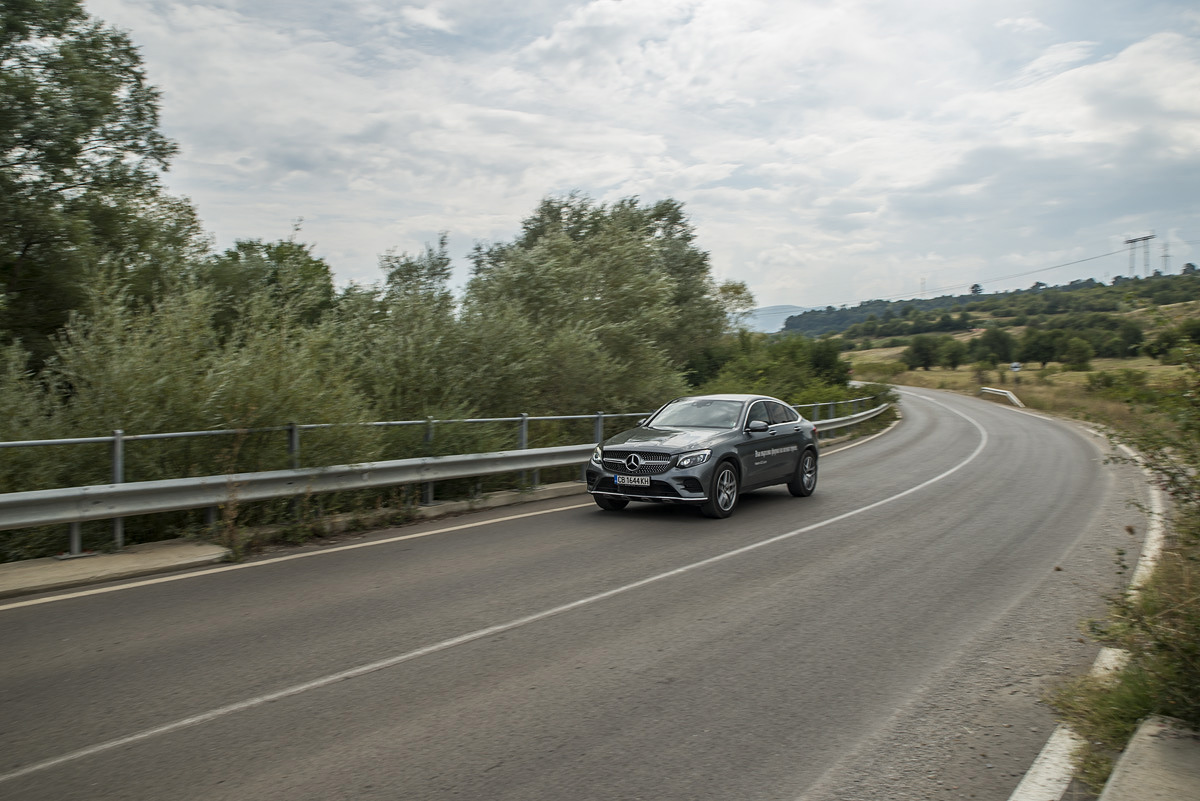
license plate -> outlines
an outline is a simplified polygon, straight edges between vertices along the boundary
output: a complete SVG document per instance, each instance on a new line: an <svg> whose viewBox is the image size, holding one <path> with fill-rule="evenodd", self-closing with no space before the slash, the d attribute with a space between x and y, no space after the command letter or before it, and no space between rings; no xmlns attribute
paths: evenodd
<svg viewBox="0 0 1200 801"><path fill-rule="evenodd" d="M617 486L631 486L650 487L650 476L622 475L615 475L615 482Z"/></svg>

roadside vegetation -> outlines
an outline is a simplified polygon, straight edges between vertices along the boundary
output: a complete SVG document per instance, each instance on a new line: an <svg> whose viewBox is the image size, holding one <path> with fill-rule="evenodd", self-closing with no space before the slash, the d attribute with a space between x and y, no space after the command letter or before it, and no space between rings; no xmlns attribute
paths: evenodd
<svg viewBox="0 0 1200 801"><path fill-rule="evenodd" d="M5 4L0 14L0 377L0 442L229 429L233 434L126 444L126 482L292 467L284 426L327 423L331 428L304 432L298 463L307 466L516 448L516 427L443 425L431 440L424 426L370 427L365 422L651 411L667 399L696 390L760 391L797 404L858 397L838 346L797 337L784 342L741 330L737 322L754 304L745 284L717 281L681 203L669 198L652 201L632 197L605 204L577 195L545 198L523 221L511 241L478 244L469 257L469 279L456 286L445 234L416 253L392 251L379 255L379 281L336 287L333 267L304 242L299 223L286 239L246 239L217 252L189 200L168 195L159 179L178 148L158 131L158 98L127 35L89 17L78 0ZM111 481L107 444L0 448L0 493L104 483ZM300 519L412 504L417 493L404 491L323 498L302 505ZM0 532L0 561L50 555L64 549L64 530ZM202 527L200 512L126 521L127 542L164 538ZM224 531L248 524L295 522L297 506L280 502L224 509ZM529 446L589 442L593 435L590 421L532 426ZM108 524L85 525L85 548L110 546ZM442 489L447 493L487 492L494 484L466 482Z"/></svg>

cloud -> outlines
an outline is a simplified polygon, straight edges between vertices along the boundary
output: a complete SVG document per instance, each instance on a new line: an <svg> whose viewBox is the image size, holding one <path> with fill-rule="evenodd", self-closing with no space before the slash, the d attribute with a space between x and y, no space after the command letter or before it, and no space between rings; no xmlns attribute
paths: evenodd
<svg viewBox="0 0 1200 801"><path fill-rule="evenodd" d="M192 198L223 246L240 237L282 238L296 217L344 282L377 280L376 257L392 247L415 252L445 229L463 255L474 240L509 240L543 196L579 190L606 202L631 194L684 201L719 277L745 279L762 304L816 305L919 291L920 282L983 281L1010 266L1090 249L1100 253L1129 227L1194 229L1198 201L1188 196L1199 162L1200 33L1190 6L1105 5L1069 1L1034 18L1008 3L933 7L917 0L772 3L765 0L439 0L423 3L256 0L90 0L91 12L130 31L146 57L149 79L163 89L163 126L183 148L166 183Z"/></svg>

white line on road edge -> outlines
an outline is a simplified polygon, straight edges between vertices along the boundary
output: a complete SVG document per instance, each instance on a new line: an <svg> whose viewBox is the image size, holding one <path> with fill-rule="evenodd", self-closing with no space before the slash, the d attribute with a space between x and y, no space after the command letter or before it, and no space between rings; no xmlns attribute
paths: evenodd
<svg viewBox="0 0 1200 801"><path fill-rule="evenodd" d="M1071 756L1075 749L1084 743L1066 724L1060 724L1021 782L1007 801L1060 801L1075 774ZM1138 564L1130 583L1129 594L1135 594L1149 577L1161 553L1165 538L1163 495L1153 482L1151 473L1140 456L1124 444L1117 446L1126 456L1139 465L1149 483L1149 522ZM1129 655L1125 651L1103 647L1089 672L1091 676L1098 677L1114 673L1123 666ZM1089 433L1100 434L1089 429Z"/></svg>
<svg viewBox="0 0 1200 801"><path fill-rule="evenodd" d="M1075 749L1082 744L1082 740L1072 731L1064 725L1059 725L1054 732L1008 801L1059 801L1072 780L1074 770L1071 757Z"/></svg>
<svg viewBox="0 0 1200 801"><path fill-rule="evenodd" d="M988 433L976 420L961 412L932 399L924 399L963 418L980 432L980 441L974 451L961 462L938 475L908 489L862 507L774 537L537 613L448 639L425 647L232 704L26 766L0 776L1 783L138 742L218 719L242 711L381 670L534 623L727 560L851 518L916 493L943 480L967 466L983 452L989 441Z"/></svg>
<svg viewBox="0 0 1200 801"><path fill-rule="evenodd" d="M61 594L0 605L0 611L113 592L139 587L190 579L224 572L261 567L278 563L344 551L383 545L411 539L419 538L548 514L573 509L584 508L592 504L576 504L570 506L506 516L492 519L439 528L427 531L344 545L327 547L314 551L310 551L265 559L136 581L118 585Z"/></svg>

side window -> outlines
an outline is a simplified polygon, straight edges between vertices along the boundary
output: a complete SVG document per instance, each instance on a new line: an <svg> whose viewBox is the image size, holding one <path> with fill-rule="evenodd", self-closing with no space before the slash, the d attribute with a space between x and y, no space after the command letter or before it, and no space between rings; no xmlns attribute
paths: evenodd
<svg viewBox="0 0 1200 801"><path fill-rule="evenodd" d="M770 424L770 414L765 403L760 401L753 404L747 418L747 425L752 422L757 421L761 421Z"/></svg>
<svg viewBox="0 0 1200 801"><path fill-rule="evenodd" d="M792 408L780 403L770 402L768 404L770 411L770 423L775 424L788 423L797 421L800 417Z"/></svg>

